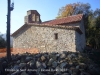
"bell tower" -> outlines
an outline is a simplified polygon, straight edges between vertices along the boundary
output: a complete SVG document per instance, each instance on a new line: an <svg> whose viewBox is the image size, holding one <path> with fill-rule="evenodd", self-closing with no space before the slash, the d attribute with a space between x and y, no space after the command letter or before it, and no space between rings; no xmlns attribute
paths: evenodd
<svg viewBox="0 0 100 75"><path fill-rule="evenodd" d="M27 23L41 23L40 14L36 11L38 10L28 10L27 12L27 16L24 17L24 22Z"/></svg>

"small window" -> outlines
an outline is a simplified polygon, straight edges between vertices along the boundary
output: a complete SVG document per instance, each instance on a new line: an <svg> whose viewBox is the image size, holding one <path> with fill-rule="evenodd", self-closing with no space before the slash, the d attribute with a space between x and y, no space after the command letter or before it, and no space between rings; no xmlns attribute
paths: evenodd
<svg viewBox="0 0 100 75"><path fill-rule="evenodd" d="M57 41L58 37L58 33L53 34L55 35L55 38Z"/></svg>

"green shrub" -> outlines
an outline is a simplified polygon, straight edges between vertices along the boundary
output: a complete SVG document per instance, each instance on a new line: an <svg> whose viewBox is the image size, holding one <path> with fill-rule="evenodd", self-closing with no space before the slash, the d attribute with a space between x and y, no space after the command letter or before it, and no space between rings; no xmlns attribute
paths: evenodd
<svg viewBox="0 0 100 75"><path fill-rule="evenodd" d="M5 48L6 46L6 40L5 42L4 37L3 39L1 34L0 37L0 48Z"/></svg>

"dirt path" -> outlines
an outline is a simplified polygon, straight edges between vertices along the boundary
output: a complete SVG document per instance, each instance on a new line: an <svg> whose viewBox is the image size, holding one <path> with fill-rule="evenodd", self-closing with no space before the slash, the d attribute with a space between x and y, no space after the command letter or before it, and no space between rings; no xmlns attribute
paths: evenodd
<svg viewBox="0 0 100 75"><path fill-rule="evenodd" d="M3 57L7 56L6 55L6 53L0 53L0 58Z"/></svg>
<svg viewBox="0 0 100 75"><path fill-rule="evenodd" d="M14 55L20 53L21 55L22 53L28 52L28 53L38 53L38 49L34 48L33 49L15 49L13 48L13 51L11 52L11 54L14 54ZM6 54L6 51L2 53L2 52L0 53L0 59L1 57L5 57L7 54ZM5 49L6 50L6 49Z"/></svg>

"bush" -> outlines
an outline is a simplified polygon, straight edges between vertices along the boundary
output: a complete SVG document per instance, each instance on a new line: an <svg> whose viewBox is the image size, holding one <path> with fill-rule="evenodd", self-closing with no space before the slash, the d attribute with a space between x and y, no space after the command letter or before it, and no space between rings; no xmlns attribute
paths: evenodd
<svg viewBox="0 0 100 75"><path fill-rule="evenodd" d="M5 42L4 37L3 39L1 34L0 37L0 48L5 48L6 46L6 40Z"/></svg>

